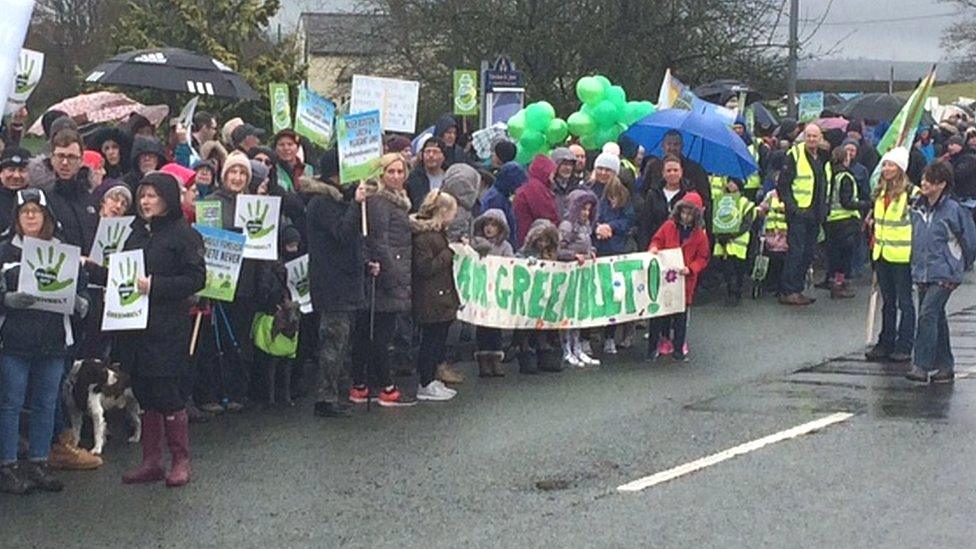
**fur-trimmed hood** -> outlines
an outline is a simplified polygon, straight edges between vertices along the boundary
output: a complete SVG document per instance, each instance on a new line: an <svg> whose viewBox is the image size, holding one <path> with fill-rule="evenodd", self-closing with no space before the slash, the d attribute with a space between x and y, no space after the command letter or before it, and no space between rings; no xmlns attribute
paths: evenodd
<svg viewBox="0 0 976 549"><path fill-rule="evenodd" d="M395 191L386 187L381 183L368 181L362 184L367 185L367 193L373 196L385 199L397 207L405 211L411 210L411 203L406 190Z"/></svg>
<svg viewBox="0 0 976 549"><path fill-rule="evenodd" d="M555 255L560 241L560 234L556 226L550 221L546 219L539 219L532 223L519 254L524 256L537 257L544 259L555 259ZM552 251L552 257L542 257L543 251Z"/></svg>
<svg viewBox="0 0 976 549"><path fill-rule="evenodd" d="M440 232L444 231L444 225L442 221L438 219L419 217L419 213L409 215L411 230L414 234L426 232Z"/></svg>
<svg viewBox="0 0 976 549"><path fill-rule="evenodd" d="M488 223L492 222L498 225L500 229L499 234L492 239L492 244L498 244L509 239L510 229L507 220L503 211L499 209L489 209L474 221L474 236L484 238L484 228Z"/></svg>
<svg viewBox="0 0 976 549"><path fill-rule="evenodd" d="M591 227L595 227L597 214L598 200L596 195L591 191L584 189L576 189L569 193L568 198L568 212L565 220L575 225L582 223L581 217L581 213L586 204L590 204L591 208L588 222Z"/></svg>

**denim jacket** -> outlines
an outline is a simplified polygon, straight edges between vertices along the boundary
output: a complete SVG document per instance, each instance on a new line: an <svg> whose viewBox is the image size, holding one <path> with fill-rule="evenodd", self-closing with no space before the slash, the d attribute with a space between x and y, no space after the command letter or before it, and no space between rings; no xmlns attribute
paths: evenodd
<svg viewBox="0 0 976 549"><path fill-rule="evenodd" d="M911 270L913 281L917 283L945 283L958 284L962 282L965 269L972 265L976 254L976 228L971 211L963 207L951 197L944 196L934 205L929 205L925 196L920 196L911 208L912 224L912 243Z"/></svg>

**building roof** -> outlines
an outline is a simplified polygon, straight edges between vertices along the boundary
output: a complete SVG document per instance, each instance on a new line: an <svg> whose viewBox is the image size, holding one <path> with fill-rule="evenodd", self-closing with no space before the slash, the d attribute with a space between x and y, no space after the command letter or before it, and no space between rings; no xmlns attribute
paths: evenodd
<svg viewBox="0 0 976 549"><path fill-rule="evenodd" d="M915 82L924 76L934 63L926 62L888 61L873 59L809 59L800 61L798 67L798 79L809 81L828 81L887 82L890 77L892 68L894 68L894 81L899 82ZM937 81L943 82L952 81L953 73L951 62L938 65Z"/></svg>
<svg viewBox="0 0 976 549"><path fill-rule="evenodd" d="M299 25L303 32L308 54L333 55L366 55L377 52L377 45L382 43L376 39L380 29L386 22L388 17L383 15L352 13L319 13L305 12L300 15Z"/></svg>

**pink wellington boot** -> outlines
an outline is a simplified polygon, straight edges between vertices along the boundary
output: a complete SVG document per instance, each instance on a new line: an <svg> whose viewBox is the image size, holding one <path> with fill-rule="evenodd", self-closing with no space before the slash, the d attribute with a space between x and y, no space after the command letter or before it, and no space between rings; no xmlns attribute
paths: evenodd
<svg viewBox="0 0 976 549"><path fill-rule="evenodd" d="M185 409L165 417L165 428L166 438L172 458L172 464L170 472L166 477L166 483L168 487L179 487L187 484L190 480L191 471L189 449L188 417Z"/></svg>
<svg viewBox="0 0 976 549"><path fill-rule="evenodd" d="M130 484L148 483L162 481L165 477L165 470L162 463L164 428L164 419L162 413L151 411L145 411L142 417L142 429L140 442L142 451L142 462L140 466L125 473L122 478L123 483Z"/></svg>
<svg viewBox="0 0 976 549"><path fill-rule="evenodd" d="M674 349L673 344L669 338L662 336L659 341L657 350L658 350L659 355L664 356L673 354Z"/></svg>

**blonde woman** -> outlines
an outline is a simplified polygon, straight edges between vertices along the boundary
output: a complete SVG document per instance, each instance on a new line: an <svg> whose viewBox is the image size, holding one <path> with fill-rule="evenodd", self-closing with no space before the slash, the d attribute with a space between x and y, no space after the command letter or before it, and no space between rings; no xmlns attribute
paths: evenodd
<svg viewBox="0 0 976 549"><path fill-rule="evenodd" d="M388 347L395 333L397 315L411 312L412 235L408 213L411 206L405 187L408 170L407 161L398 153L387 153L380 158L380 174L375 193L366 200L367 234L365 241L366 260L371 278L367 277L367 300L370 306L361 312L357 321L355 342L353 349L352 387L349 399L354 403L364 403L375 397L382 407L414 406L417 400L402 393L391 380Z"/></svg>
<svg viewBox="0 0 976 549"><path fill-rule="evenodd" d="M874 361L908 362L912 355L916 315L913 301L911 272L912 234L910 205L913 188L906 174L910 153L902 146L885 153L881 161L880 179L874 193L873 218L873 259L877 281L882 297L882 327L878 342L866 355L867 359Z"/></svg>
<svg viewBox="0 0 976 549"><path fill-rule="evenodd" d="M436 367L445 360L448 331L455 318L460 303L453 278L453 252L449 246L447 231L458 212L458 204L453 196L439 189L429 192L417 213L410 218L413 235L412 248L412 306L414 319L417 323L421 336L417 360L417 369L420 380L416 398L422 400L441 401L450 400L457 392L448 388L439 380L435 379Z"/></svg>

